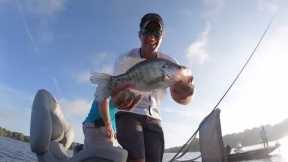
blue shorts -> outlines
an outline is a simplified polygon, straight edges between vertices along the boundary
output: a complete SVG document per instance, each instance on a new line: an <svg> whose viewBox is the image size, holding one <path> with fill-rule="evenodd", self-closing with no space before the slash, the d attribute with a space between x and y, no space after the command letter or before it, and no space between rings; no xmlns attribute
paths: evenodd
<svg viewBox="0 0 288 162"><path fill-rule="evenodd" d="M126 112L117 112L116 117L117 139L121 146L128 151L128 160L136 160L145 159L146 162L162 162L163 155L164 151L164 139L163 132L162 128L160 124L160 120L155 119L142 115Z"/></svg>

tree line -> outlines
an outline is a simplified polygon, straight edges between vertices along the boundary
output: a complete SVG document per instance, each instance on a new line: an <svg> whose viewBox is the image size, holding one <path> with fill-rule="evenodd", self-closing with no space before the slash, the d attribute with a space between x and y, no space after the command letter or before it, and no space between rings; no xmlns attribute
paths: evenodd
<svg viewBox="0 0 288 162"><path fill-rule="evenodd" d="M0 127L0 137L6 137L17 140L28 143L30 143L30 140L29 136L27 136L22 133L18 132L14 132L9 130L5 128ZM73 148L76 147L80 145L82 145L76 142L73 142L70 147L69 149L71 150L75 149Z"/></svg>
<svg viewBox="0 0 288 162"><path fill-rule="evenodd" d="M229 145L233 147L236 147L239 142L242 146L248 146L262 143L261 133L262 127L255 127L257 128L247 129L243 131L244 132L229 134L224 136L223 139L225 145ZM266 133L266 134L268 141L274 141L284 137L288 135L288 119L285 120L272 126L273 125L267 125L263 126Z"/></svg>
<svg viewBox="0 0 288 162"><path fill-rule="evenodd" d="M0 127L0 136L5 137L11 138L17 140L29 143L29 136L27 136L22 133L10 131L10 130Z"/></svg>

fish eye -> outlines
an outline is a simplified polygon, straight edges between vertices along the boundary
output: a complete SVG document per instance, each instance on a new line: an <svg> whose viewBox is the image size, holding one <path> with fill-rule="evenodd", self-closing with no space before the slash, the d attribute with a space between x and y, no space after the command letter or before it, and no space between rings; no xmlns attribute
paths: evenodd
<svg viewBox="0 0 288 162"><path fill-rule="evenodd" d="M169 65L166 64L162 65L162 67L163 69L169 67L167 66Z"/></svg>

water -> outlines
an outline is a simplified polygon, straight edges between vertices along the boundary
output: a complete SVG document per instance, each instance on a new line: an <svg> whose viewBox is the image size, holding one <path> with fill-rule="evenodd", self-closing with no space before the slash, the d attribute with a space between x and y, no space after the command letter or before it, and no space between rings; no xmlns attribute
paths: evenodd
<svg viewBox="0 0 288 162"><path fill-rule="evenodd" d="M37 159L34 153L32 153L30 149L30 145L27 143L23 143L23 142L11 139L10 138L0 137L0 162L37 162ZM245 162L288 162L288 137L287 137L277 141L281 144L280 148L279 148L272 153L272 157L268 159L255 160L247 161ZM189 159L195 157L199 155L199 153L195 152L197 153L188 153L190 154L184 156L183 158L185 159ZM172 153L167 153L165 154L164 155L164 162L168 161L172 158L174 154ZM259 147L259 145L256 145L252 147L243 148L247 150Z"/></svg>
<svg viewBox="0 0 288 162"><path fill-rule="evenodd" d="M266 159L253 160L245 161L246 162L288 162L288 136L286 137L281 139L281 140L270 142L269 145L273 145L277 142L281 144L280 148L277 149L269 155L273 155L270 158ZM196 157L201 154L198 152L192 152L194 153L189 153L182 158L181 160L186 160L191 159ZM256 149L264 146L262 145L253 145L255 146L244 147L243 150L246 151ZM174 155L174 153L168 153L164 155L164 162L168 162Z"/></svg>
<svg viewBox="0 0 288 162"><path fill-rule="evenodd" d="M0 162L37 162L37 158L36 158L35 154L32 153L30 149L30 145L27 143L26 143L8 138L2 137L0 137Z"/></svg>

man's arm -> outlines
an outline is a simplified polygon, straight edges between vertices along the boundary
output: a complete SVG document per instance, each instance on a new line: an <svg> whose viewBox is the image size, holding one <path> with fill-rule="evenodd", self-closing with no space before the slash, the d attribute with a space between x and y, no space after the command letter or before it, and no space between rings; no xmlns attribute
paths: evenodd
<svg viewBox="0 0 288 162"><path fill-rule="evenodd" d="M116 88L112 89L112 100L114 104L119 108L117 109L125 110L129 110L135 106L140 100L141 99L141 95L138 95L134 93L134 92L130 90L130 85L128 84L124 84L118 87L114 87Z"/></svg>
<svg viewBox="0 0 288 162"><path fill-rule="evenodd" d="M109 106L109 102L108 98L105 98L101 101L100 106L100 110L102 118L102 119L104 123L106 134L108 138L112 138L114 134L112 127L112 124L110 119Z"/></svg>

